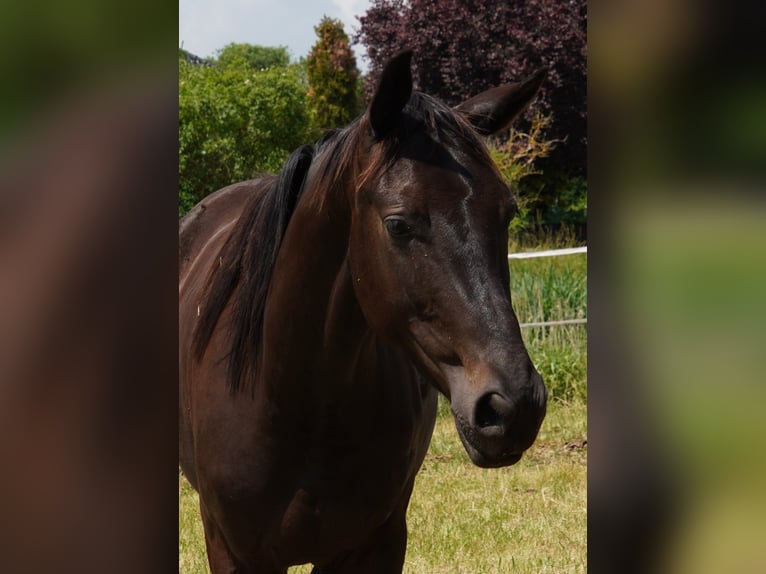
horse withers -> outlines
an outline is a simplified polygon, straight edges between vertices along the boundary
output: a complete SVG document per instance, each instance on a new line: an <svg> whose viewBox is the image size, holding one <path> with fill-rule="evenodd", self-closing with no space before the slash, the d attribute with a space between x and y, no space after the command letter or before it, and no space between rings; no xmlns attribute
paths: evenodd
<svg viewBox="0 0 766 574"><path fill-rule="evenodd" d="M409 51L392 59L383 70L370 107L350 125L294 152L279 174L235 184L206 197L180 223L180 466L199 496L209 562L213 572L284 573L291 564L313 563L322 573L401 572L406 548L406 509L434 427L438 391L449 399L458 433L470 459L482 468L513 465L534 441L546 410L546 390L525 349L511 304L506 232L516 206L479 136L503 130L535 94L544 77L543 71L520 83L493 88L453 108L412 89Z"/></svg>

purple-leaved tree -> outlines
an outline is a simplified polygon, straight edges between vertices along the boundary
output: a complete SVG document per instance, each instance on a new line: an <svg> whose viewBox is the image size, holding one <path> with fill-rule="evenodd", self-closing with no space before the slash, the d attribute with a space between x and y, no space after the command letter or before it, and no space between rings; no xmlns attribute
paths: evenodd
<svg viewBox="0 0 766 574"><path fill-rule="evenodd" d="M585 0L528 0L512 2L505 0L373 0L369 9L360 19L360 28L353 41L365 46L370 63L371 76L375 76L389 58L403 48L414 50L415 80L419 89L454 104L491 86L511 81L518 81L544 66L549 68L549 74L534 104L527 112L527 119L537 110L553 117L549 137L567 140L553 150L550 161L571 175L584 175L586 163L586 31L587 17Z"/></svg>

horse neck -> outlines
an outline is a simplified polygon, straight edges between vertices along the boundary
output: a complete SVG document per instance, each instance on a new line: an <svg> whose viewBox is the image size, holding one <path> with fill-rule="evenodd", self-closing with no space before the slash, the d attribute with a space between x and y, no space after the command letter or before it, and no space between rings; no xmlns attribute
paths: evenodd
<svg viewBox="0 0 766 574"><path fill-rule="evenodd" d="M306 189L291 218L277 258L266 304L262 378L261 382L271 396L282 395L289 397L312 392L331 393L349 383L360 364L360 356L372 346L372 335L356 300L347 261L350 214L347 186L340 182L327 190L310 173L306 183Z"/></svg>

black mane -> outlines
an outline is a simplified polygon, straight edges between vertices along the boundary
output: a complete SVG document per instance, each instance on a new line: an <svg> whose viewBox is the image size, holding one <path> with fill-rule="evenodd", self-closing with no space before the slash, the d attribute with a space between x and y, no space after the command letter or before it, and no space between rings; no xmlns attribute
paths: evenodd
<svg viewBox="0 0 766 574"><path fill-rule="evenodd" d="M231 339L228 374L229 387L232 392L239 390L249 368L247 359L249 350L260 348L265 301L273 269L283 236L303 189L307 173L321 141L314 145L304 145L290 155L279 174L273 187L254 194L245 207L234 229L219 253L221 264L212 271L207 284L205 302L194 336L194 351L198 359L202 357L221 314L239 285L239 289L234 301L234 328Z"/></svg>

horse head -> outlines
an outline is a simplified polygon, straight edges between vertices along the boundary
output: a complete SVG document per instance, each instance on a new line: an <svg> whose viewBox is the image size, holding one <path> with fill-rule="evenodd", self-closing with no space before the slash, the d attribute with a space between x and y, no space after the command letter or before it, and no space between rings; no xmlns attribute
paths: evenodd
<svg viewBox="0 0 766 574"><path fill-rule="evenodd" d="M508 226L517 209L511 191L496 170L480 137L503 130L534 96L545 75L543 71L522 82L488 90L452 109L429 96L413 91L409 51L398 55L385 67L370 106L361 119L367 162L353 191L348 259L356 297L368 323L377 334L404 348L419 370L449 399L459 435L472 462L482 467L514 465L535 439L546 410L547 391L526 350L511 302L507 254Z"/></svg>

